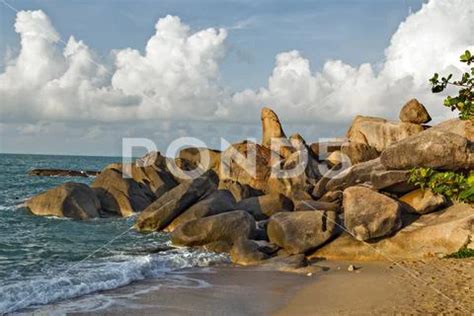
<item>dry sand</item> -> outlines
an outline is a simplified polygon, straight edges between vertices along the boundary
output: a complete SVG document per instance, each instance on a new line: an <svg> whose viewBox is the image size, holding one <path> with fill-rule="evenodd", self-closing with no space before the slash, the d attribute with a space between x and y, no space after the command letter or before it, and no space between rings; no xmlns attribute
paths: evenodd
<svg viewBox="0 0 474 316"><path fill-rule="evenodd" d="M101 294L126 297L129 293L146 288L156 288L123 300L122 299L97 310L92 314L109 315L262 315L333 315L402 314L437 314L442 313L468 315L474 313L474 259L435 259L431 260L399 262L400 266L386 263L363 263L322 261L317 263L312 275L267 271L257 268L227 267L218 267L202 270L192 270L179 274L189 280L200 280L207 286L176 286L171 283L167 285L155 280L150 280ZM64 311L64 302L39 310L47 313ZM79 304L96 299L97 294L80 298ZM351 272L347 270L350 264L354 264L356 270ZM68 313L77 314L69 308Z"/></svg>
<svg viewBox="0 0 474 316"><path fill-rule="evenodd" d="M470 315L474 313L474 259L457 260L453 259L432 259L434 260L405 261L398 264L374 263L363 263L355 264L359 269L352 272L347 271L347 263L326 263L332 268L327 272L321 275L317 280L296 293L288 302L286 306L274 313L278 315L363 315L372 314L376 315L413 314L437 314L441 313Z"/></svg>

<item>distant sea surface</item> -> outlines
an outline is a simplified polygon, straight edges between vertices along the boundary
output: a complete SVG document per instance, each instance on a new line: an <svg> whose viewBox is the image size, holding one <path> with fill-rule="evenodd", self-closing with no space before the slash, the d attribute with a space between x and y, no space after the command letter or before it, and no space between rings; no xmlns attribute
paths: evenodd
<svg viewBox="0 0 474 316"><path fill-rule="evenodd" d="M174 282L183 282L183 279L167 278L168 273L190 267L204 266L227 261L225 256L207 253L189 249L177 249L158 251L169 245L169 239L166 234L156 233L146 235L140 234L131 229L135 218L105 218L83 221L51 217L32 216L22 205L30 197L68 181L74 181L90 184L95 178L40 177L27 175L29 170L35 168L56 168L86 170L99 170L113 162L120 162L122 158L106 157L0 154L0 314L17 311L32 310L42 305L75 298L84 295L117 288L143 279L157 279L167 283ZM89 306L72 307L71 311L86 311L102 307L93 305Z"/></svg>

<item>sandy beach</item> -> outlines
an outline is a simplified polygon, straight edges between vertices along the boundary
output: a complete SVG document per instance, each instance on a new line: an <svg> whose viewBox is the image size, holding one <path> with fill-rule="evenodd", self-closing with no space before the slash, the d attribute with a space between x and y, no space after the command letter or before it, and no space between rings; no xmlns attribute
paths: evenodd
<svg viewBox="0 0 474 316"><path fill-rule="evenodd" d="M474 259L432 259L424 261L408 261L391 264L384 262L346 262L322 261L313 265L311 274L307 270L301 273L266 271L261 268L228 267L218 267L184 271L170 276L176 280L181 278L183 282L179 285L174 282L168 284L162 280L148 280L115 290L87 296L78 299L46 306L36 311L49 313L54 312L74 314L121 315L139 314L144 315L323 315L412 314L443 313L469 315L474 312ZM355 271L347 271L351 264L355 267ZM89 310L83 310L88 305Z"/></svg>

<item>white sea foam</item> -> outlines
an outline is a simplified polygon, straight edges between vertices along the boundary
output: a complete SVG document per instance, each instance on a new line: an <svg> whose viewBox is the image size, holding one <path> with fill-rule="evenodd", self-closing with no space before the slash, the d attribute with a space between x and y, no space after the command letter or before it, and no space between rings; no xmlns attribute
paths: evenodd
<svg viewBox="0 0 474 316"><path fill-rule="evenodd" d="M46 275L42 275L26 280L10 284L0 287L0 313L14 312L22 309L64 300L104 290L114 289L129 284L134 281L142 280L146 278L160 278L166 281L166 273L189 267L206 266L215 263L227 262L228 258L226 256L183 249L175 249L158 254L137 256L117 255L99 260L83 262L72 267L65 266L52 271ZM179 283L179 278L174 277L171 282L175 281ZM91 306L92 310L98 306Z"/></svg>

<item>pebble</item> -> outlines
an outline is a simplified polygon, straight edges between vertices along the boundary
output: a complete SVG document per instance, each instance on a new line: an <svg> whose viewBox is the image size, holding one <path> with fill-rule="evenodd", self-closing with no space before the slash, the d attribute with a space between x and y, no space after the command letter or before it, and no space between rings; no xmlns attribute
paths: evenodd
<svg viewBox="0 0 474 316"><path fill-rule="evenodd" d="M310 272L306 274L308 275L306 276L312 276L312 273Z"/></svg>
<svg viewBox="0 0 474 316"><path fill-rule="evenodd" d="M348 269L346 269L350 272L354 271L355 269L354 265L349 265Z"/></svg>

